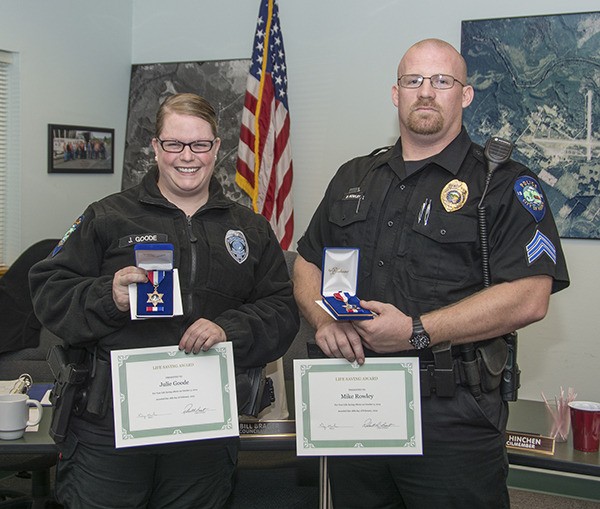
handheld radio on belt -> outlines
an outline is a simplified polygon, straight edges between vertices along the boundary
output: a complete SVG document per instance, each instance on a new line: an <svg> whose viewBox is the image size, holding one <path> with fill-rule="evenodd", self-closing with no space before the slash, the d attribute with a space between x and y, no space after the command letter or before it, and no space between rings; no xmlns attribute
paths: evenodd
<svg viewBox="0 0 600 509"><path fill-rule="evenodd" d="M487 165L487 172L485 186L483 193L477 208L483 279L484 288L491 286L491 278L489 264L489 252L486 213L483 202L488 190L494 171L505 163L509 161L513 148L513 143L497 137L492 137L485 143L484 154ZM502 336L508 347L508 358L502 376L500 387L502 398L506 401L516 401L518 396L518 389L520 385L520 371L516 362L517 350L517 331ZM461 346L461 352L466 371L469 388L476 399L481 398L481 387L478 372L476 376L470 376L468 367L472 365L474 373L477 362L474 345L470 343Z"/></svg>

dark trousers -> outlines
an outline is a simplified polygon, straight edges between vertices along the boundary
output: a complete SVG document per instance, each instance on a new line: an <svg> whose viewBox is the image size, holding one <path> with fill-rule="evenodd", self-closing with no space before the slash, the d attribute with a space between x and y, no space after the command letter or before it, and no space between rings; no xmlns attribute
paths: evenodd
<svg viewBox="0 0 600 509"><path fill-rule="evenodd" d="M232 489L232 481L237 455L238 442L227 440L185 442L176 444L116 449L110 446L79 443L71 433L61 445L61 455L57 468L57 500L68 509L181 509L222 508Z"/></svg>
<svg viewBox="0 0 600 509"><path fill-rule="evenodd" d="M498 392L483 395L482 401L477 402L466 388L459 387L454 398L440 398L433 396L422 399L423 456L384 456L328 457L328 467L334 509L466 509L502 509L510 507L506 480L508 473L508 463L505 447L505 431L508 415L507 404L502 402Z"/></svg>

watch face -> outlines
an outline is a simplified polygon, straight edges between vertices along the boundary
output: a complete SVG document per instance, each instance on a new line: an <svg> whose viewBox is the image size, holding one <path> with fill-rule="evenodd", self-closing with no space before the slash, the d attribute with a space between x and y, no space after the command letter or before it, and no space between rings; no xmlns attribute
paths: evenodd
<svg viewBox="0 0 600 509"><path fill-rule="evenodd" d="M410 342L415 349L418 350L423 349L428 347L430 343L430 337L425 333L420 333L412 335Z"/></svg>

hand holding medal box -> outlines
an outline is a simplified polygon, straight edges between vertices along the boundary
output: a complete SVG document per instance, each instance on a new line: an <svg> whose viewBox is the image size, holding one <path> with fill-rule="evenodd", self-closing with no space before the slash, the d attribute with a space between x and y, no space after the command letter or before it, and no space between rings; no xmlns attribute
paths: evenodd
<svg viewBox="0 0 600 509"><path fill-rule="evenodd" d="M371 311L364 309L360 306L360 299L356 296L359 256L359 248L325 248L323 256L322 287L322 302L329 313L337 320L359 320L372 319L374 315Z"/></svg>
<svg viewBox="0 0 600 509"><path fill-rule="evenodd" d="M148 282L130 285L130 306L132 319L159 317L169 317L182 314L181 296L177 270L173 266L173 244L138 244L134 246L136 266L147 270Z"/></svg>

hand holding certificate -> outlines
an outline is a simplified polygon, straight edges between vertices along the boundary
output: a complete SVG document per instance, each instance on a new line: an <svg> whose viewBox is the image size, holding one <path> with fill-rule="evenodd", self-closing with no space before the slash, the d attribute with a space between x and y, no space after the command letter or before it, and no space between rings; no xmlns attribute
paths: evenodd
<svg viewBox="0 0 600 509"><path fill-rule="evenodd" d="M208 438L215 438L239 435L239 431L232 344L224 342L196 355L187 355L176 346L111 351L111 356L116 448L123 447L194 440Z"/></svg>
<svg viewBox="0 0 600 509"><path fill-rule="evenodd" d="M419 370L418 358L367 358L363 366L340 359L294 360L297 454L325 456L336 455L413 454L422 454Z"/></svg>

